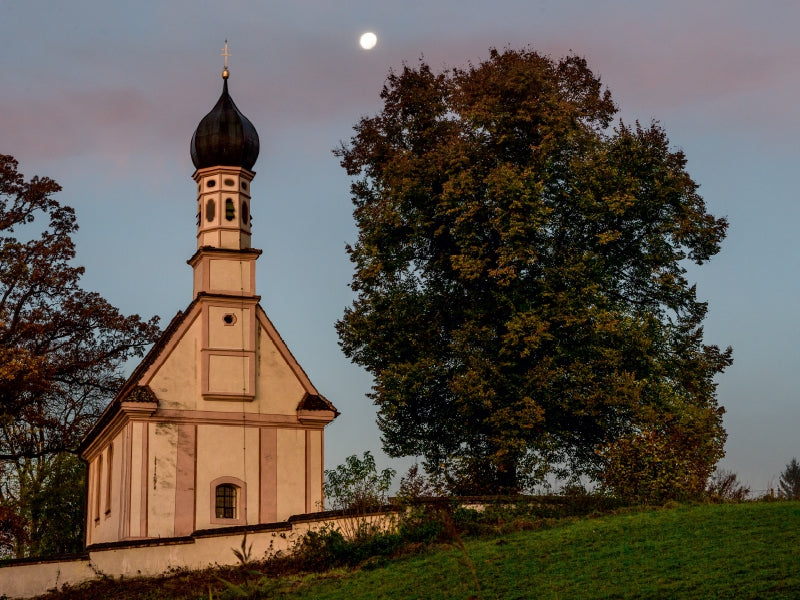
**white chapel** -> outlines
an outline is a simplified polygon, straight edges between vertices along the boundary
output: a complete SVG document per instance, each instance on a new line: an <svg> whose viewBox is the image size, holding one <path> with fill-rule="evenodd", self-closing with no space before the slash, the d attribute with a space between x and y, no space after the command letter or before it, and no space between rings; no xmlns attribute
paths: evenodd
<svg viewBox="0 0 800 600"><path fill-rule="evenodd" d="M279 522L293 515L321 510L324 464L324 429L339 413L317 390L280 337L261 305L255 287L256 262L261 252L251 247L251 184L260 143L254 126L237 108L228 91L229 72L226 63L221 97L211 111L201 120L191 140L191 157L195 167L197 236L197 250L188 262L194 271L193 298L186 309L178 314L134 371L80 446L81 456L89 463L86 546L128 540L183 537L199 530Z"/></svg>

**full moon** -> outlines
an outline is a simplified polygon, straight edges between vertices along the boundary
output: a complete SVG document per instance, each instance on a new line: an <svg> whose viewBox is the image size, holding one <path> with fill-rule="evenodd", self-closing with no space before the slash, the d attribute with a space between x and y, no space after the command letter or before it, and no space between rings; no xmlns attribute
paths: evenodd
<svg viewBox="0 0 800 600"><path fill-rule="evenodd" d="M365 32L360 38L359 42L362 48L367 50L372 49L376 45L377 41L377 37L374 33L370 32Z"/></svg>

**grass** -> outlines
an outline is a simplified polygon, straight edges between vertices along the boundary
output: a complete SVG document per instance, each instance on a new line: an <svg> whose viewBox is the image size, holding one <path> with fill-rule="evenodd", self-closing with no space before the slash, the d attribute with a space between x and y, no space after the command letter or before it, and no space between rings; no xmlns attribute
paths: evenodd
<svg viewBox="0 0 800 600"><path fill-rule="evenodd" d="M466 547L476 567L480 590L475 588L462 552L451 550L410 558L373 570L327 579L319 577L307 582L292 598L314 598L320 600L478 598L526 599L727 598L799 598L800 587L800 503L749 503L743 504L689 506L582 520L545 530L517 533L496 539L467 542Z"/></svg>
<svg viewBox="0 0 800 600"><path fill-rule="evenodd" d="M463 550L453 545L422 549L416 554L391 560L370 560L359 568L314 575L285 575L280 578L247 571L179 575L152 582L98 582L105 586L74 591L85 595L50 594L48 600L95 597L112 598L185 599L209 598L209 585L214 599L239 598L312 598L320 600L432 599L538 599L717 598L800 599L800 502L691 505L629 512L604 517L563 520L550 527L466 541ZM219 578L235 582L226 587Z"/></svg>

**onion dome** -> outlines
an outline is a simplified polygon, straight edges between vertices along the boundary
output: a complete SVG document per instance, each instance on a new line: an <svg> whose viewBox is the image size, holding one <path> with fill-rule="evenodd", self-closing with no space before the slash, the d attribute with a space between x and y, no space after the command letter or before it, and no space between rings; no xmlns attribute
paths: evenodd
<svg viewBox="0 0 800 600"><path fill-rule="evenodd" d="M190 148L191 157L196 169L218 166L226 166L241 167L251 171L257 159L259 152L259 139L255 127L238 109L229 94L227 82L228 72L227 67L223 73L223 91L216 105L200 122L192 137Z"/></svg>

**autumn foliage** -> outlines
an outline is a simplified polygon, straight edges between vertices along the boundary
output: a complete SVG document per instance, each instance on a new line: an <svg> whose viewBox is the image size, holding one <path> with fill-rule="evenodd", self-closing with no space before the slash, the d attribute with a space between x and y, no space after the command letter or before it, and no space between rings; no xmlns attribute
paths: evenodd
<svg viewBox="0 0 800 600"><path fill-rule="evenodd" d="M53 196L61 189L52 179L35 177L26 181L13 157L0 154L0 511L0 524L20 542L17 515L31 515L31 502L64 503L46 495L65 486L51 478L50 467L75 462L74 485L82 485L79 463L54 456L72 451L124 380L120 369L130 357L140 356L159 334L158 319L143 321L138 315L124 316L97 293L84 290L80 285L83 268L72 264L76 250L71 236L78 228L73 208L61 205ZM38 525L25 516L25 534L35 538ZM67 498L73 492L56 497Z"/></svg>
<svg viewBox="0 0 800 600"><path fill-rule="evenodd" d="M708 213L681 151L672 149L660 124L612 124L617 107L583 58L572 55L557 60L528 49L506 49L477 64L435 72L423 61L390 73L381 93L382 111L357 123L354 137L336 151L349 175L358 239L347 249L355 270L351 286L357 297L336 325L344 353L371 373L384 449L392 456L422 456L425 469L457 493L516 492L552 473L563 476L584 475L613 486L621 480L608 474L621 468L635 478L651 456L665 465L689 465L665 485L693 491L718 459L725 436L713 378L731 363L731 351L704 344L702 324L707 308L687 278L685 263L703 264L719 251L728 223Z"/></svg>

